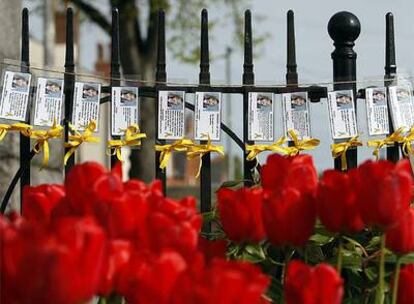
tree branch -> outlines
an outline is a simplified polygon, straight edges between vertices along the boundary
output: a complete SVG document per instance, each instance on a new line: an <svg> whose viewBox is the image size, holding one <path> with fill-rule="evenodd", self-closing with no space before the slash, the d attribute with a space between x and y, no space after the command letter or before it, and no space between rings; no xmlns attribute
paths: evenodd
<svg viewBox="0 0 414 304"><path fill-rule="evenodd" d="M72 3L86 15L88 16L88 18L94 22L99 26L109 35L111 35L111 24L107 19L98 9L82 0L70 0L68 1Z"/></svg>

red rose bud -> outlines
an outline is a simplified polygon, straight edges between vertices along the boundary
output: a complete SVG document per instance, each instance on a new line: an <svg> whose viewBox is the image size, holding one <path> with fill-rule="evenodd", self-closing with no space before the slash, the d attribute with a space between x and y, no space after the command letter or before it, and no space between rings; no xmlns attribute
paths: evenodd
<svg viewBox="0 0 414 304"><path fill-rule="evenodd" d="M410 208L406 214L403 214L396 224L392 226L386 230L386 246L394 252L398 254L405 254L409 253L414 252L414 209Z"/></svg>
<svg viewBox="0 0 414 304"><path fill-rule="evenodd" d="M409 264L403 267L402 267L400 272L399 279L397 297L397 304L410 304L414 303L414 264Z"/></svg>
<svg viewBox="0 0 414 304"><path fill-rule="evenodd" d="M65 195L65 190L62 185L50 184L38 185L40 186L30 187L28 186L24 188L23 195L23 216L28 220L33 220L45 223L49 223L52 211Z"/></svg>
<svg viewBox="0 0 414 304"><path fill-rule="evenodd" d="M303 193L310 194L314 194L317 188L318 181L318 177L311 155L298 155L294 157L287 157L276 154L272 154L267 159L266 163L261 170L262 187L266 190L279 193L288 187L296 189Z"/></svg>
<svg viewBox="0 0 414 304"><path fill-rule="evenodd" d="M302 194L297 190L293 188L287 188L279 194L271 195L266 195L263 204L263 220L266 233L270 242L274 245L279 247L288 245L297 246L304 246L311 235L312 235L316 221L316 216L315 199L310 195Z"/></svg>
<svg viewBox="0 0 414 304"><path fill-rule="evenodd" d="M341 232L345 233L350 232L356 232L360 231L364 228L364 224L361 218L358 205L357 204L355 189L355 177L356 171L352 170L347 173L339 172L335 170L327 170L324 173L320 181L318 189L316 202L318 215L323 225L331 232Z"/></svg>
<svg viewBox="0 0 414 304"><path fill-rule="evenodd" d="M368 161L361 165L358 169L357 198L362 218L367 225L376 226L383 229L394 224L400 218L402 214L408 212L411 200L412 174L408 160L404 160L395 164L388 161L380 161L376 162Z"/></svg>
<svg viewBox="0 0 414 304"><path fill-rule="evenodd" d="M218 191L218 208L222 225L225 232L229 239L236 242L260 242L265 236L262 218L262 189L245 188L234 190L226 188L223 188Z"/></svg>
<svg viewBox="0 0 414 304"><path fill-rule="evenodd" d="M312 268L312 267L299 261L293 261L288 264L285 282L285 304L341 304L344 292L343 281L340 276L334 268L327 264L320 264Z"/></svg>

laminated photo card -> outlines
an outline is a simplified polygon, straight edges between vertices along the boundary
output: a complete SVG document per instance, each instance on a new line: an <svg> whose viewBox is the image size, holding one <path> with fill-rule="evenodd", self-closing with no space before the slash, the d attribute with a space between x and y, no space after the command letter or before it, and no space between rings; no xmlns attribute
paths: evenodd
<svg viewBox="0 0 414 304"><path fill-rule="evenodd" d="M111 104L111 134L114 136L119 136L124 135L126 129L130 126L135 124L138 125L139 121L139 114L138 91L138 87L112 87Z"/></svg>
<svg viewBox="0 0 414 304"><path fill-rule="evenodd" d="M331 132L333 139L344 139L353 137L357 135L357 128L356 115L354 105L354 98L352 90L343 90L339 91L329 92L328 97L328 108Z"/></svg>
<svg viewBox="0 0 414 304"><path fill-rule="evenodd" d="M274 122L273 120L274 116L273 93L269 93L249 92L248 115L248 140L253 141L264 142L269 141L273 141L274 137Z"/></svg>
<svg viewBox="0 0 414 304"><path fill-rule="evenodd" d="M99 131L98 130L99 117L100 101L101 85L97 83L83 82L75 82L75 86L73 108L72 123L76 130L83 131L87 127L91 120L94 120L96 123L96 127L95 132Z"/></svg>
<svg viewBox="0 0 414 304"><path fill-rule="evenodd" d="M207 140L220 141L221 125L221 93L217 92L197 92L195 102L195 124L194 126L195 140Z"/></svg>
<svg viewBox="0 0 414 304"><path fill-rule="evenodd" d="M64 81L61 79L48 78L42 77L37 78L36 95L34 106L33 123L35 126L48 127L52 126L54 123L59 124L62 120L63 90Z"/></svg>
<svg viewBox="0 0 414 304"><path fill-rule="evenodd" d="M1 98L0 103L0 118L9 120L22 121L26 121L29 105L30 89L31 79L32 77L30 73L24 73L12 71L5 70L3 73L3 85Z"/></svg>
<svg viewBox="0 0 414 304"><path fill-rule="evenodd" d="M297 135L299 139L307 139L311 137L311 129L310 116L308 96L307 92L298 92L296 93L288 93L282 95L283 105L283 109L284 125L285 135L288 136L288 130L294 130Z"/></svg>
<svg viewBox="0 0 414 304"><path fill-rule="evenodd" d="M183 91L158 91L158 138L166 140L182 139L184 137L185 127L185 121L184 116L185 104L184 97L185 95Z"/></svg>

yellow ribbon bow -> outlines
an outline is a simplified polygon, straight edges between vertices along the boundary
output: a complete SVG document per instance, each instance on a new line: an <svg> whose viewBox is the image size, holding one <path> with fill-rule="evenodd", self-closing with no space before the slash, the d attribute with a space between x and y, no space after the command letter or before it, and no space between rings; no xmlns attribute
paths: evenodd
<svg viewBox="0 0 414 304"><path fill-rule="evenodd" d="M289 130L288 133L293 142L293 146L285 148L286 153L290 156L294 156L299 155L300 151L309 150L315 149L320 143L319 139L312 138L300 140L294 130Z"/></svg>
<svg viewBox="0 0 414 304"><path fill-rule="evenodd" d="M15 123L10 125L8 124L0 124L0 141L2 141L6 135L8 131L18 131L23 135L27 137L30 137L32 126L29 125L24 123Z"/></svg>
<svg viewBox="0 0 414 304"><path fill-rule="evenodd" d="M160 145L155 145L155 150L159 152L161 152L160 155L159 162L160 160L160 169L165 169L167 165L173 151L180 152L187 152L190 147L194 146L194 144L192 140L186 139L180 139L170 144Z"/></svg>
<svg viewBox="0 0 414 304"><path fill-rule="evenodd" d="M48 130L34 130L29 133L31 133L30 137L36 140L36 142L33 149L35 153L41 153L39 152L43 150L43 158L42 167L46 167L48 164L50 152L49 151L49 145L48 140L54 138L61 138L63 133L63 128L61 125L57 125L54 123L52 127Z"/></svg>
<svg viewBox="0 0 414 304"><path fill-rule="evenodd" d="M246 159L250 161L254 160L259 154L265 151L280 152L278 153L286 154L286 148L281 146L286 142L286 137L282 137L273 143L269 145L261 144L245 145L246 152L248 152Z"/></svg>
<svg viewBox="0 0 414 304"><path fill-rule="evenodd" d="M404 142L404 137L402 134L404 130L404 128L400 128L385 138L383 139L371 140L366 143L370 147L374 147L373 155L375 156L377 161L379 158L379 152L382 147L396 143L400 143Z"/></svg>
<svg viewBox="0 0 414 304"><path fill-rule="evenodd" d="M136 146L141 146L141 139L146 138L146 134L144 133L140 133L140 129L138 125L135 124L130 126L125 130L125 134L123 139L109 140L107 146L110 155L116 155L118 159L118 160L123 161L121 151L122 147L129 146L131 147Z"/></svg>
<svg viewBox="0 0 414 304"><path fill-rule="evenodd" d="M194 146L189 147L189 151L187 153L187 158L189 159L193 159L197 157L199 157L199 167L196 176L196 178L198 178L200 174L202 166L202 157L206 154L210 152L214 152L219 154L224 157L224 150L223 146L219 146L213 145L211 143L210 137L208 137L208 140L206 144L192 145Z"/></svg>
<svg viewBox="0 0 414 304"><path fill-rule="evenodd" d="M412 142L414 141L414 126L410 128L410 129L402 140L401 143L403 144L402 149L403 154L407 157L410 155L413 155L414 153L412 146Z"/></svg>
<svg viewBox="0 0 414 304"><path fill-rule="evenodd" d="M355 136L348 140L348 141L337 143L331 145L332 154L333 158L341 157L341 167L342 171L343 171L347 170L347 166L346 153L349 148L353 147L362 146L362 142L358 140L358 136Z"/></svg>
<svg viewBox="0 0 414 304"><path fill-rule="evenodd" d="M82 143L87 142L93 143L97 143L99 142L99 138L93 137L93 133L96 128L96 122L92 119L82 134L78 131L74 129L73 125L69 125L70 128L74 134L73 135L69 135L69 142L65 144L65 148L70 148L70 150L65 154L64 159L65 166L67 162L70 157Z"/></svg>

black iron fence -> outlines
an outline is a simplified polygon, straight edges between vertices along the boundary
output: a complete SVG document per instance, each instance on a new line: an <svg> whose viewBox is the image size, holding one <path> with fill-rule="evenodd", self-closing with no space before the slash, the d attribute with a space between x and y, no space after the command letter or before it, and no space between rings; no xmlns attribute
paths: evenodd
<svg viewBox="0 0 414 304"><path fill-rule="evenodd" d="M200 64L199 85L169 85L166 69L165 13L160 11L158 17L158 37L156 75L155 84L140 83L139 88L139 96L157 100L158 92L162 90L176 90L192 93L203 91L233 94L239 94L243 96L243 135L241 139L222 122L220 127L244 152L243 172L246 185L251 184L253 171L260 167L256 160L248 161L245 144L255 144L248 140L248 93L253 92L267 92L277 94L300 92L307 92L311 102L320 102L320 98L326 98L328 90L322 86L299 86L295 51L294 13L290 10L287 14L287 43L286 86L280 86L256 87L255 80L253 58L253 47L251 14L249 10L245 12L244 55L242 84L237 86L215 86L210 83L209 41L208 30L208 15L207 10L203 10L201 14ZM361 27L358 18L353 14L346 12L339 12L332 17L328 25L328 32L334 42L334 49L332 53L334 90L353 90L355 102L358 96L364 98L364 90L357 91L356 82L356 69L357 55L353 49L355 41L359 36ZM76 78L74 58L73 13L69 7L66 14L66 47L64 81L64 126L65 142L68 141L73 106L74 88ZM26 185L30 185L30 161L36 153L31 149L30 138L21 135L20 140L20 168L13 179L2 202L1 211L4 212L13 190L20 178L21 184L21 193ZM120 86L122 77L120 68L119 25L119 14L115 8L112 12L111 80L109 86L102 87L102 92L110 94L112 87ZM384 85L388 87L396 76L393 16L389 12L386 16L386 38L385 45L386 51ZM210 154L206 153L202 158L202 164L200 178L200 206L202 212L210 211L211 207L211 163ZM23 9L22 17L21 72L30 72L29 51L29 26L28 9ZM155 167L156 178L162 180L164 192L166 188L166 171L160 169L159 163L160 152L155 152L156 163ZM346 152L346 156L349 169L357 166L357 148L353 147ZM396 144L387 147L387 159L394 161L399 160L399 148ZM75 163L74 153L68 160L64 169L65 175ZM341 170L341 159L335 159L335 169ZM194 105L190 103L184 103L187 109L194 111ZM156 144L163 145L167 141L156 138ZM101 104L110 101L109 97L101 98ZM116 156L111 156L112 167L116 160ZM207 223L204 230L209 232L210 228ZM393 127L389 118L391 134ZM157 118L154 123L158 124Z"/></svg>

